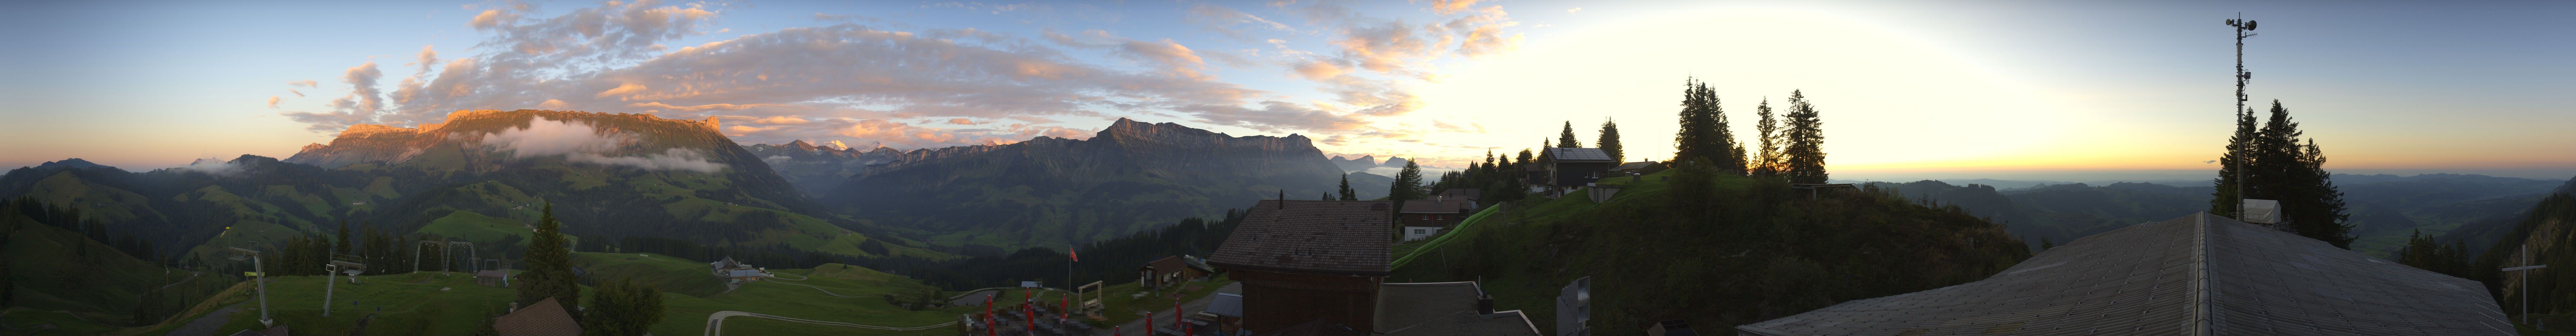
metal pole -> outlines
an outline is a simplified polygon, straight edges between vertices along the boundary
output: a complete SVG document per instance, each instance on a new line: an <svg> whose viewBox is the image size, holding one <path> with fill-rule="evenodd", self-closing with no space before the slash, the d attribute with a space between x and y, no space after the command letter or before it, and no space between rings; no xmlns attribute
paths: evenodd
<svg viewBox="0 0 2576 336"><path fill-rule="evenodd" d="M265 273L261 263L259 254L255 253L251 255L254 262L254 271L257 275L255 285L259 292L259 299L261 303L261 321L265 327L273 325L273 321L269 315L269 309L265 295L264 282Z"/></svg>
<svg viewBox="0 0 2576 336"><path fill-rule="evenodd" d="M331 267L326 267L326 285L325 298L323 302L321 316L324 317L330 317L330 304L332 300L333 289L335 288L336 276L337 271L329 269Z"/></svg>
<svg viewBox="0 0 2576 336"><path fill-rule="evenodd" d="M2236 71L2235 75L2237 84L2235 112L2241 120L2249 114L2244 107L2247 97L2245 93L2248 78L2245 74L2243 56L2245 30L2242 24L2243 20L2240 12L2234 32L2236 36ZM2247 182L2245 178L2247 168L2244 164L2246 154L2242 148L2231 148L2236 152L2234 156L2236 191L2239 201L2235 206L2236 210L2236 220L2245 220L2245 186Z"/></svg>

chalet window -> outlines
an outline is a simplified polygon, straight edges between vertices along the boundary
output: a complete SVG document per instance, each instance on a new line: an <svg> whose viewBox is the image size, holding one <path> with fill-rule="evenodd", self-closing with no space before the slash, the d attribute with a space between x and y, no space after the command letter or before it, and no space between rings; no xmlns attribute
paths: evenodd
<svg viewBox="0 0 2576 336"><path fill-rule="evenodd" d="M1413 233L1418 235L1422 234L1426 234L1426 229L1415 229Z"/></svg>

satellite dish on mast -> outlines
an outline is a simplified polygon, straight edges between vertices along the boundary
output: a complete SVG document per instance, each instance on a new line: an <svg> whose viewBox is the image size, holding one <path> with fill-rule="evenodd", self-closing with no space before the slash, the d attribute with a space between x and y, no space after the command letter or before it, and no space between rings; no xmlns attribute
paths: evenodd
<svg viewBox="0 0 2576 336"><path fill-rule="evenodd" d="M2243 24L2245 29L2250 31L2256 29L2257 23L2256 21L2248 20Z"/></svg>

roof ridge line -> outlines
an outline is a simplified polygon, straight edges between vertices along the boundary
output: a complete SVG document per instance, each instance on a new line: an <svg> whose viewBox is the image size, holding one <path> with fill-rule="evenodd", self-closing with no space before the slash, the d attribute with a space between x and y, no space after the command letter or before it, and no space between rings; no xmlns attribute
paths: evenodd
<svg viewBox="0 0 2576 336"><path fill-rule="evenodd" d="M2205 213L2194 217L2193 244L2191 262L2193 279L2190 302L2193 306L2191 310L2193 317L2192 324L2187 330L2188 335L2197 336L2205 336L2212 335L2212 313L2209 299L2212 288L2209 283L2208 256L2210 227L2208 219L2212 215Z"/></svg>

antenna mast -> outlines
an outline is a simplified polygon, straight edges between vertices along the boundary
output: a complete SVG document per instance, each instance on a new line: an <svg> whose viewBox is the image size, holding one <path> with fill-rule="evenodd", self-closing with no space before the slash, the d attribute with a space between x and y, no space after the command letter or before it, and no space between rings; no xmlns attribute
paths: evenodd
<svg viewBox="0 0 2576 336"><path fill-rule="evenodd" d="M2240 11L2239 18L2226 20L2226 24L2235 28L2234 33L2236 40L2236 67L2234 75L2237 87L2235 99L2236 103L2235 113L2240 121L2250 116L2250 111L2246 109L2245 104L2248 100L2245 87L2250 80L2250 72L2245 71L2244 62L2244 39L2256 35L2249 32L2256 28L2256 22L2242 19ZM2239 220L2245 220L2245 200L2247 196L2244 189L2247 182L2245 178L2246 173L2245 158L2247 154L2240 144L2231 144L2235 178L2236 195L2239 200L2235 206L2236 213L2235 218Z"/></svg>

